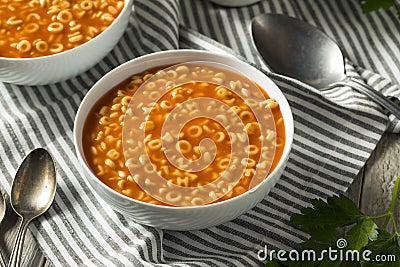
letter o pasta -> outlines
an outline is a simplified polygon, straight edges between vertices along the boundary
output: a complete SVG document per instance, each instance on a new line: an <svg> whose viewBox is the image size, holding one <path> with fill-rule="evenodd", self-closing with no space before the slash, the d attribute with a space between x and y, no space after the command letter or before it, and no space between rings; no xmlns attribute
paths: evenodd
<svg viewBox="0 0 400 267"><path fill-rule="evenodd" d="M257 146L253 145L249 145L245 147L245 152L249 154L250 155L254 155L258 153L259 153L259 148Z"/></svg>
<svg viewBox="0 0 400 267"><path fill-rule="evenodd" d="M28 33L34 33L38 31L39 29L39 25L36 23L29 23L24 27L24 31Z"/></svg>
<svg viewBox="0 0 400 267"><path fill-rule="evenodd" d="M179 149L185 154L186 153L188 153L192 151L192 147L191 143L186 140L179 140L177 144Z"/></svg>
<svg viewBox="0 0 400 267"><path fill-rule="evenodd" d="M23 53L26 53L30 51L32 47L31 43L29 41L25 40L21 40L17 45L17 49Z"/></svg>
<svg viewBox="0 0 400 267"><path fill-rule="evenodd" d="M159 139L152 139L154 140L150 140L147 145L150 150L157 150L161 148L162 144L161 140Z"/></svg>
<svg viewBox="0 0 400 267"><path fill-rule="evenodd" d="M70 11L66 10L61 10L57 15L57 19L62 23L68 23L73 19L73 15Z"/></svg>
<svg viewBox="0 0 400 267"><path fill-rule="evenodd" d="M56 54L54 53L58 53L62 51L63 51L63 45L60 43L53 43L52 45L51 43L50 49L51 53Z"/></svg>
<svg viewBox="0 0 400 267"><path fill-rule="evenodd" d="M58 22L53 22L49 24L47 28L49 32L54 33L58 33L63 31L64 27L64 25L62 23Z"/></svg>
<svg viewBox="0 0 400 267"><path fill-rule="evenodd" d="M242 111L239 116L240 116L240 118L244 121L253 120L255 119L253 113L249 111L245 110L246 111Z"/></svg>
<svg viewBox="0 0 400 267"><path fill-rule="evenodd" d="M79 4L80 8L82 8L82 9L87 11L93 8L93 5L91 1L85 0L83 1Z"/></svg>
<svg viewBox="0 0 400 267"><path fill-rule="evenodd" d="M161 100L160 107L163 109L168 109L172 108L172 106L169 101L165 100L163 100L162 102Z"/></svg>
<svg viewBox="0 0 400 267"><path fill-rule="evenodd" d="M41 40L37 42L36 41L35 47L39 52L44 53L48 50L49 46L48 46L47 42L46 42L42 40Z"/></svg>
<svg viewBox="0 0 400 267"><path fill-rule="evenodd" d="M218 143L219 143L225 140L225 134L222 132L218 132L213 135L213 139Z"/></svg>
<svg viewBox="0 0 400 267"><path fill-rule="evenodd" d="M229 163L230 159L228 158L224 158L219 161L218 162L217 166L221 169L226 169Z"/></svg>
<svg viewBox="0 0 400 267"><path fill-rule="evenodd" d="M188 128L187 133L189 137L196 138L201 136L203 132L203 130L201 126L197 125L193 125L189 127Z"/></svg>
<svg viewBox="0 0 400 267"><path fill-rule="evenodd" d="M166 199L167 201L175 203L181 200L182 198L182 194L181 196L178 192L170 191L167 193L166 194Z"/></svg>

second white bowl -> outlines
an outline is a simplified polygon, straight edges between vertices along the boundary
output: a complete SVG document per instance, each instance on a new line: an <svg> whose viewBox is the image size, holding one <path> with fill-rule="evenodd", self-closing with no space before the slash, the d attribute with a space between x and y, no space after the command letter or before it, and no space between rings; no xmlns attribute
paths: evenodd
<svg viewBox="0 0 400 267"><path fill-rule="evenodd" d="M132 6L133 0L125 0L125 4L120 14L107 29L91 40L75 48L56 54L47 56L31 58L12 58L0 57L0 81L3 82L25 85L44 85L59 82L73 77L87 70L92 67L108 54L117 43L123 34L127 26L132 10Z"/></svg>

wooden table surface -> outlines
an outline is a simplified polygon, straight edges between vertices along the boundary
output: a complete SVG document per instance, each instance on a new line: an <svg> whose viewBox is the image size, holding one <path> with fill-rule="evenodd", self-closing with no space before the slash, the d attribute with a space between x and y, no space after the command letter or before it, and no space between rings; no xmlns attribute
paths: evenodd
<svg viewBox="0 0 400 267"><path fill-rule="evenodd" d="M385 134L379 143L365 166L349 189L347 195L359 204L363 212L370 215L378 214L382 213L388 209L390 203L392 190L395 178L400 175L400 134ZM19 220L7 202L7 209L6 216L0 227L0 250L7 261L11 252L16 233ZM37 267L50 265L45 258L36 244L36 242L28 230L23 250L22 266ZM400 224L400 210L397 205L396 219Z"/></svg>

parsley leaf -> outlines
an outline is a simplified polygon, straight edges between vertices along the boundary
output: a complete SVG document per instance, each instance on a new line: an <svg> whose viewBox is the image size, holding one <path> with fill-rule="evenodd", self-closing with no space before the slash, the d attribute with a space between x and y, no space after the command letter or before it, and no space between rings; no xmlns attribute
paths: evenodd
<svg viewBox="0 0 400 267"><path fill-rule="evenodd" d="M379 266L392 267L398 267L400 260L400 248L397 235L392 236L388 238L386 234L384 237L379 238L376 240L371 242L363 248L363 252L369 251L372 253L368 253L368 258L371 260L367 261L361 260L361 267L375 267Z"/></svg>
<svg viewBox="0 0 400 267"><path fill-rule="evenodd" d="M364 217L362 213L352 201L345 196L341 195L342 196L335 196L328 198L327 202L319 199L312 200L313 208L309 207L301 209L301 214L293 214L290 220L292 224L296 225L299 229L311 234L314 230L321 227L328 228L333 228L340 227L352 224Z"/></svg>
<svg viewBox="0 0 400 267"><path fill-rule="evenodd" d="M340 234L336 227L331 226L319 225L321 226L307 227L298 227L304 229L303 231L309 234L311 240L314 240L325 243L333 243L338 239L341 237L341 232Z"/></svg>
<svg viewBox="0 0 400 267"><path fill-rule="evenodd" d="M352 249L359 251L365 246L367 245L370 240L373 241L377 239L378 235L377 226L372 219L363 219L362 221L350 229L346 236L347 241L351 242L350 243L349 248Z"/></svg>
<svg viewBox="0 0 400 267"><path fill-rule="evenodd" d="M398 17L400 18L400 5L395 3L398 0L359 0L359 1L361 4L362 9L364 13L367 13L378 10L382 8L384 9L388 9L394 6L397 10Z"/></svg>
<svg viewBox="0 0 400 267"><path fill-rule="evenodd" d="M393 0L360 0L362 6L363 12L367 13L373 11L380 9L380 8L387 9L391 8L394 4L395 1Z"/></svg>

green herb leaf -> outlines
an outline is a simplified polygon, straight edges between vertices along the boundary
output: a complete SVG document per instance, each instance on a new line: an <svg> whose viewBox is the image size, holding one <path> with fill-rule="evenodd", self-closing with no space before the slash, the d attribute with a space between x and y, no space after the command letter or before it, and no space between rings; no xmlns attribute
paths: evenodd
<svg viewBox="0 0 400 267"><path fill-rule="evenodd" d="M386 239L390 239L392 236L393 235L388 232L382 229L378 229L377 232L378 232L378 236L377 239L382 239L380 240Z"/></svg>
<svg viewBox="0 0 400 267"><path fill-rule="evenodd" d="M361 1L362 7L364 12L369 12L377 10L381 8L387 9L393 6L394 5L394 1L392 0L363 0Z"/></svg>
<svg viewBox="0 0 400 267"><path fill-rule="evenodd" d="M388 9L394 6L396 6L395 1L397 0L359 0L359 1L361 4L362 9L364 13L367 13L378 10L382 8L384 9ZM400 8L398 5L397 7L397 12L400 19Z"/></svg>
<svg viewBox="0 0 400 267"><path fill-rule="evenodd" d="M319 227L308 227L307 229L311 237L310 238L311 240L315 240L320 242L329 243L333 243L342 236L336 228L327 226L321 226Z"/></svg>
<svg viewBox="0 0 400 267"><path fill-rule="evenodd" d="M349 247L350 249L360 251L362 247L366 246L370 240L372 241L377 239L378 235L377 226L372 219L363 219L362 221L358 223L349 230L346 236L347 241L351 242L350 243Z"/></svg>
<svg viewBox="0 0 400 267"><path fill-rule="evenodd" d="M298 227L300 229L312 235L316 229L321 228L332 229L352 224L357 222L365 216L362 213L352 201L345 196L341 195L342 196L334 196L327 199L327 202L317 199L311 201L312 207L302 209L300 214L293 214L291 218L291 223Z"/></svg>
<svg viewBox="0 0 400 267"><path fill-rule="evenodd" d="M377 240L371 242L362 249L362 252L371 251L371 253L366 254L369 260L361 258L361 266L366 267L375 267L379 266L390 267L398 267L400 264L400 248L397 236L394 236L386 239L387 235L384 235L380 238L379 235ZM385 261L382 260L385 259Z"/></svg>

